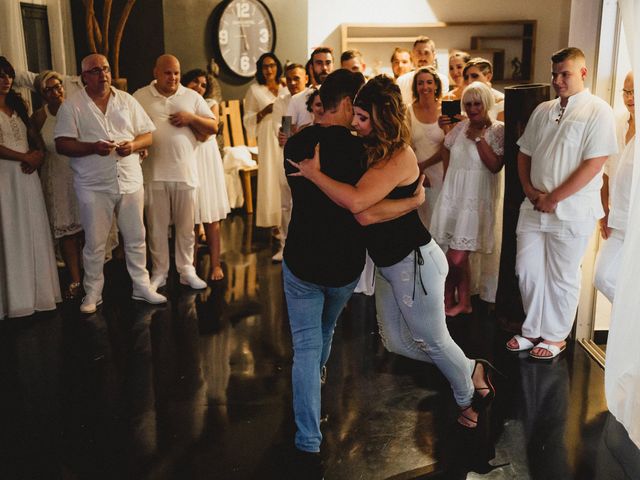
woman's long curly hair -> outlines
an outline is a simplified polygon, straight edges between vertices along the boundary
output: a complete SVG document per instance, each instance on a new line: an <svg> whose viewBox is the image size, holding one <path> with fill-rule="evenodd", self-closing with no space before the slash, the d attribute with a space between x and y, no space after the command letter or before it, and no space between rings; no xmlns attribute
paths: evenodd
<svg viewBox="0 0 640 480"><path fill-rule="evenodd" d="M401 93L399 88L390 77L383 75L378 75L367 82L357 94L354 105L364 110L369 114L372 130L370 134L364 138L364 142L369 166L390 158L397 152L409 145L411 136L406 120L406 108L403 102Z"/></svg>

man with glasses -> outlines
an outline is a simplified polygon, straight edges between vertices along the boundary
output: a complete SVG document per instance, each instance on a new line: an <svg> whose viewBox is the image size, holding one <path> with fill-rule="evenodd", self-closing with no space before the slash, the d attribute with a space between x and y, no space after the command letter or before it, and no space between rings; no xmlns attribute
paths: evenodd
<svg viewBox="0 0 640 480"><path fill-rule="evenodd" d="M144 164L145 198L145 212L150 233L149 244L153 267L151 286L158 288L166 284L169 268L168 230L171 223L175 225L175 261L180 283L195 289L204 289L208 284L196 275L194 264L195 189L198 185L196 162L196 148L199 141L203 141L215 132L216 120L202 96L180 84L180 64L177 58L171 55L161 55L156 61L154 72L155 80L134 93L134 98L138 100L157 128L154 144L149 150L149 157Z"/></svg>
<svg viewBox="0 0 640 480"><path fill-rule="evenodd" d="M518 172L526 197L522 203L517 229L517 248L516 267L526 318L522 328L522 335L516 335L506 344L509 351L531 350L530 357L549 361L564 350L577 310L580 282L580 263L597 220L604 215L600 197L602 182L602 168L609 156L618 152L612 108L601 99L591 94L584 84L587 72L584 54L579 48L568 47L552 55L552 85L559 98L540 104L532 113L523 135L519 140Z"/></svg>
<svg viewBox="0 0 640 480"><path fill-rule="evenodd" d="M155 127L140 105L128 94L112 87L109 63L103 55L91 54L82 60L82 77L87 87L72 95L59 109L54 134L57 153L69 156L78 200L81 221L85 234L85 245L83 251L85 296L80 307L82 313L93 313L102 302L102 293L104 282L103 266L105 255L105 247L115 211L120 231L124 239L127 268L134 284L132 298L154 304L165 303L167 299L151 288L146 263L145 229L143 222L143 182L139 151L150 146Z"/></svg>

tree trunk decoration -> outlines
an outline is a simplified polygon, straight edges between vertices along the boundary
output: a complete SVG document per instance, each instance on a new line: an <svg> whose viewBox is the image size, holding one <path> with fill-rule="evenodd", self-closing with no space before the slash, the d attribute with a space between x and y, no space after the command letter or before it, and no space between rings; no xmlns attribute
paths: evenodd
<svg viewBox="0 0 640 480"><path fill-rule="evenodd" d="M120 46L127 21L136 0L127 0L123 8L113 33L112 42L109 41L113 2L112 0L103 0L102 15L102 24L99 22L95 12L94 0L82 0L85 7L85 23L89 50L94 53L100 53L109 59L112 70L112 76L115 80L120 78L119 69L119 64Z"/></svg>

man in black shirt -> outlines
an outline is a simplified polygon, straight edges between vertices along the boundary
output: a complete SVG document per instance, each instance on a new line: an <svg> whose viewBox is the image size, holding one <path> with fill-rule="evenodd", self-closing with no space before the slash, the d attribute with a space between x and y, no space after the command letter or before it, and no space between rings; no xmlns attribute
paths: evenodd
<svg viewBox="0 0 640 480"><path fill-rule="evenodd" d="M285 248L283 267L284 287L294 348L294 359L292 373L294 414L297 428L295 446L311 465L315 460L321 473L319 453L322 437L320 430L320 373L328 358L335 326L338 316L354 290L364 266L365 258L365 247L362 228L349 211L338 206L314 185L303 177L287 176L293 199L292 216ZM330 74L323 83L320 94L325 111L322 126L315 125L305 128L289 139L285 147L285 158L297 163L313 156L315 147L319 142L321 170L336 180L355 185L366 169L366 157L362 140L350 133L350 128L353 117L353 101L357 92L364 82L362 74L340 69ZM384 200L371 209L380 209L381 215L396 217L414 209L424 201L424 191L420 189L419 194L411 198L399 200ZM286 174L295 173L296 169L285 160ZM306 477L313 478L312 472L308 468Z"/></svg>

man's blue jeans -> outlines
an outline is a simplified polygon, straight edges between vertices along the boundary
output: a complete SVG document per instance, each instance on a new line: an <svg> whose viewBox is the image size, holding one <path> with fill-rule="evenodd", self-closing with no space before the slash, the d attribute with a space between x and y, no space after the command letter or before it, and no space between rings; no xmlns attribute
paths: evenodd
<svg viewBox="0 0 640 480"><path fill-rule="evenodd" d="M338 316L351 296L358 281L358 277L351 283L342 287L327 287L304 281L296 277L283 262L282 266L284 282L284 287L293 342L294 354L292 373L294 415L297 428L295 444L298 449L309 452L319 452L322 439L320 428L321 386L320 373L329 356L333 334Z"/></svg>

